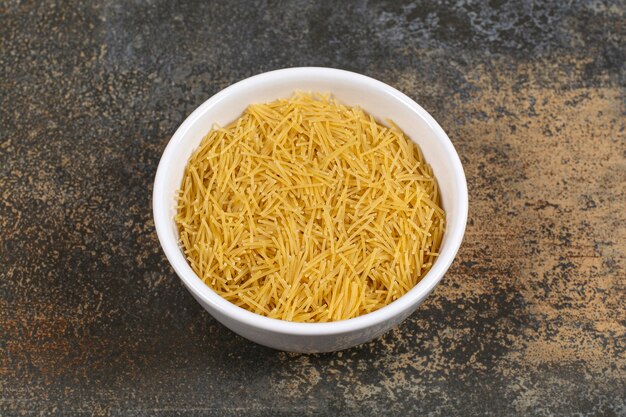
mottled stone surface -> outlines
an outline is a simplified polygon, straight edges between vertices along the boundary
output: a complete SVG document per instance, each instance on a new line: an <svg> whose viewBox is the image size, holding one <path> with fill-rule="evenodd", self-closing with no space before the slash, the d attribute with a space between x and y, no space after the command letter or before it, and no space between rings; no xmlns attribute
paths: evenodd
<svg viewBox="0 0 626 417"><path fill-rule="evenodd" d="M0 1L0 414L284 416L291 415L487 415L626 415L626 151L625 118L626 5L618 1L546 2L490 1L410 2L396 1L314 2L234 2L106 1L89 3ZM330 66L356 71L382 80L412 96L436 118L451 137L465 166L470 193L470 218L464 244L451 270L429 299L398 329L371 343L344 352L319 355L286 354L258 346L231 333L203 311L182 286L159 248L151 217L152 182L160 155L175 129L194 108L222 88L245 77L276 68L308 65Z"/></svg>

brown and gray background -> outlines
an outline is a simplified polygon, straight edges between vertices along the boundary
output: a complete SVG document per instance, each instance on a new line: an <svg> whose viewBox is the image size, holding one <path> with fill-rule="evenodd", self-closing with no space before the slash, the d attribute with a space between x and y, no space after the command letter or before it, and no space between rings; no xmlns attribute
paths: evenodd
<svg viewBox="0 0 626 417"><path fill-rule="evenodd" d="M622 1L269 1L1 1L0 6L0 415L249 416L528 416L626 416L626 69L626 4ZM340 353L309 355L282 353L253 344L222 327L200 307L184 289L159 248L151 215L152 184L160 155L176 128L195 107L229 84L266 70L308 65L336 67L370 75L405 92L429 111L449 134L465 166L470 194L469 222L463 246L449 272L428 300L399 328L370 343Z"/></svg>

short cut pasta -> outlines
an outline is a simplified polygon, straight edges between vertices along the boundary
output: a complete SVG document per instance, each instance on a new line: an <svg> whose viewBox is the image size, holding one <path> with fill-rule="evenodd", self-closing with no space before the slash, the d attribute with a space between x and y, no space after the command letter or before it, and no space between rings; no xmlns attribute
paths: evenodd
<svg viewBox="0 0 626 417"><path fill-rule="evenodd" d="M215 292L232 303L263 316L297 322L323 322L350 319L376 310L394 301L415 286L431 267L437 256L445 228L445 214L441 206L437 182L419 148L390 121L386 127L359 108L342 105L328 95L297 93L291 97L264 104L250 105L243 115L226 127L213 127L188 161L177 200L176 222L183 251L193 270Z"/></svg>

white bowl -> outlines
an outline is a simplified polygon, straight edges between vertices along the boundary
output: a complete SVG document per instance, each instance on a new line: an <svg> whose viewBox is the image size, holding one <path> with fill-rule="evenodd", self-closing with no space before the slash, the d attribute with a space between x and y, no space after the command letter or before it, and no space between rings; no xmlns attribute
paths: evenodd
<svg viewBox="0 0 626 417"><path fill-rule="evenodd" d="M261 74L241 81L221 91L205 102L191 114L177 130L162 155L155 179L153 198L153 211L156 230L166 256L183 283L198 302L217 320L236 333L257 343L280 350L300 352L324 352L345 349L368 341L384 333L400 323L420 305L442 278L452 262L462 242L467 219L468 199L466 180L461 162L450 140L435 120L421 107L406 95L381 82L360 74L329 68L304 67L279 70ZM439 184L447 222L439 256L431 269L419 283L402 297L387 306L376 311L353 319L326 323L299 323L267 318L234 305L211 290L193 271L187 262L180 247L175 222L175 194L181 183L185 167L191 154L215 123L225 125L239 117L249 104L268 102L280 98L288 97L296 90L316 92L328 92L345 105L359 106L381 121L391 119L413 140L420 146L427 162L431 164Z"/></svg>

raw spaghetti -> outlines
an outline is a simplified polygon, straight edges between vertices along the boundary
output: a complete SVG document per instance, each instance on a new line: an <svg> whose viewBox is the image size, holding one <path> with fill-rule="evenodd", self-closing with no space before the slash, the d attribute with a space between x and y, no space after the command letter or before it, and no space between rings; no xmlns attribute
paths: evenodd
<svg viewBox="0 0 626 417"><path fill-rule="evenodd" d="M290 98L249 106L242 116L226 127L212 128L188 161L178 198L176 220L183 250L193 270L210 287L225 299L248 310L268 317L299 322L322 322L349 319L377 310L405 294L428 272L437 256L445 226L445 215L440 205L437 183L430 166L425 162L420 149L391 122L385 127L359 108L341 105L329 96L297 93Z"/></svg>

